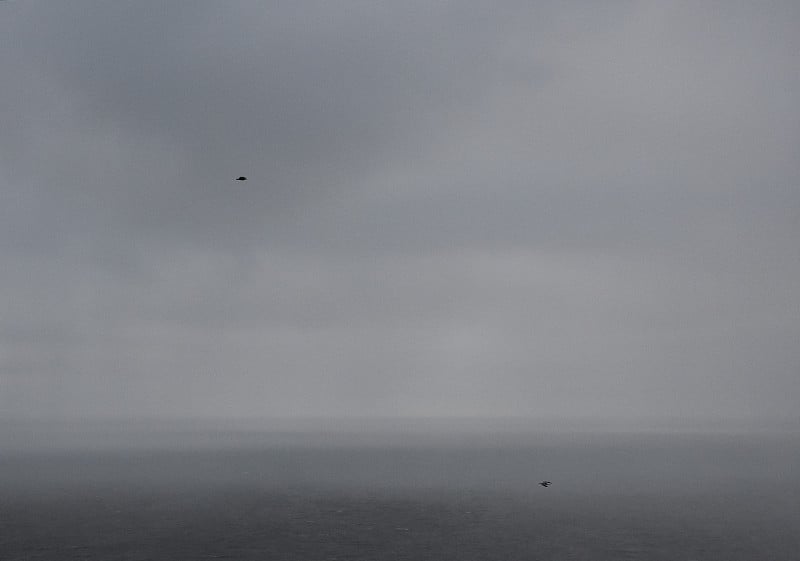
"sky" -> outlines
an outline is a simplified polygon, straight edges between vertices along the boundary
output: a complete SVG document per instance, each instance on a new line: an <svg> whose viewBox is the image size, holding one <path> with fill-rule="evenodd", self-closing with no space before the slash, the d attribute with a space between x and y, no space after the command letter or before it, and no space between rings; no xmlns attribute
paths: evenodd
<svg viewBox="0 0 800 561"><path fill-rule="evenodd" d="M32 1L1 2L0 8L0 416L139 417L408 416L439 417L795 417L800 395L800 6L795 2L438 2Z"/></svg>

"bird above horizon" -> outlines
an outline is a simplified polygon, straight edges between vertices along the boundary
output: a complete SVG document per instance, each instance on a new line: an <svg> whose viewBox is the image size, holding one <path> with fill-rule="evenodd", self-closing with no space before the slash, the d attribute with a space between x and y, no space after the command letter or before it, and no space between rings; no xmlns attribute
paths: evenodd
<svg viewBox="0 0 800 561"><path fill-rule="evenodd" d="M239 177L234 180L239 181L246 181L248 177L242 176Z"/></svg>
<svg viewBox="0 0 800 561"><path fill-rule="evenodd" d="M540 481L539 485L545 487L545 488L550 486L552 483L549 481L546 480L541 482Z"/></svg>

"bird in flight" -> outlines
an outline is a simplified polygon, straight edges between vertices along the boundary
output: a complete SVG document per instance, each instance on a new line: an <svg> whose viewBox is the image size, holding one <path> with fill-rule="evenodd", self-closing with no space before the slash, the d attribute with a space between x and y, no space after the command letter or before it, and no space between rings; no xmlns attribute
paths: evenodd
<svg viewBox="0 0 800 561"><path fill-rule="evenodd" d="M239 181L246 181L248 177L242 176L239 177L234 180Z"/></svg>
<svg viewBox="0 0 800 561"><path fill-rule="evenodd" d="M541 482L540 481L539 485L546 488L547 487L549 487L552 483L549 481L546 480Z"/></svg>

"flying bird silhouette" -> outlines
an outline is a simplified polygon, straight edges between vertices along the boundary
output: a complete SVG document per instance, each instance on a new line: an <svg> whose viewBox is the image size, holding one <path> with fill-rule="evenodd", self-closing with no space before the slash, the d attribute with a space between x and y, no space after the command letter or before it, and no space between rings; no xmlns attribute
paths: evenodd
<svg viewBox="0 0 800 561"><path fill-rule="evenodd" d="M246 181L248 177L242 176L239 177L234 180L239 181Z"/></svg>
<svg viewBox="0 0 800 561"><path fill-rule="evenodd" d="M549 481L546 480L541 482L540 481L539 485L546 488L547 487L549 487L552 483Z"/></svg>

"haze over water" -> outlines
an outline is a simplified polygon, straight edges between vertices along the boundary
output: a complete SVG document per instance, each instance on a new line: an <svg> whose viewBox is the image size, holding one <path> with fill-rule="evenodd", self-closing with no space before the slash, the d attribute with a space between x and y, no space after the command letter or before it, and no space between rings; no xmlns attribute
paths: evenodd
<svg viewBox="0 0 800 561"><path fill-rule="evenodd" d="M233 559L491 559L792 560L800 549L800 434L793 430L740 432L676 431L540 430L531 422L459 422L364 420L341 422L214 422L91 424L77 422L54 430L18 423L15 430L4 429L0 462L0 556L4 559L195 559L217 557ZM554 482L548 489L537 486L543 478Z"/></svg>

